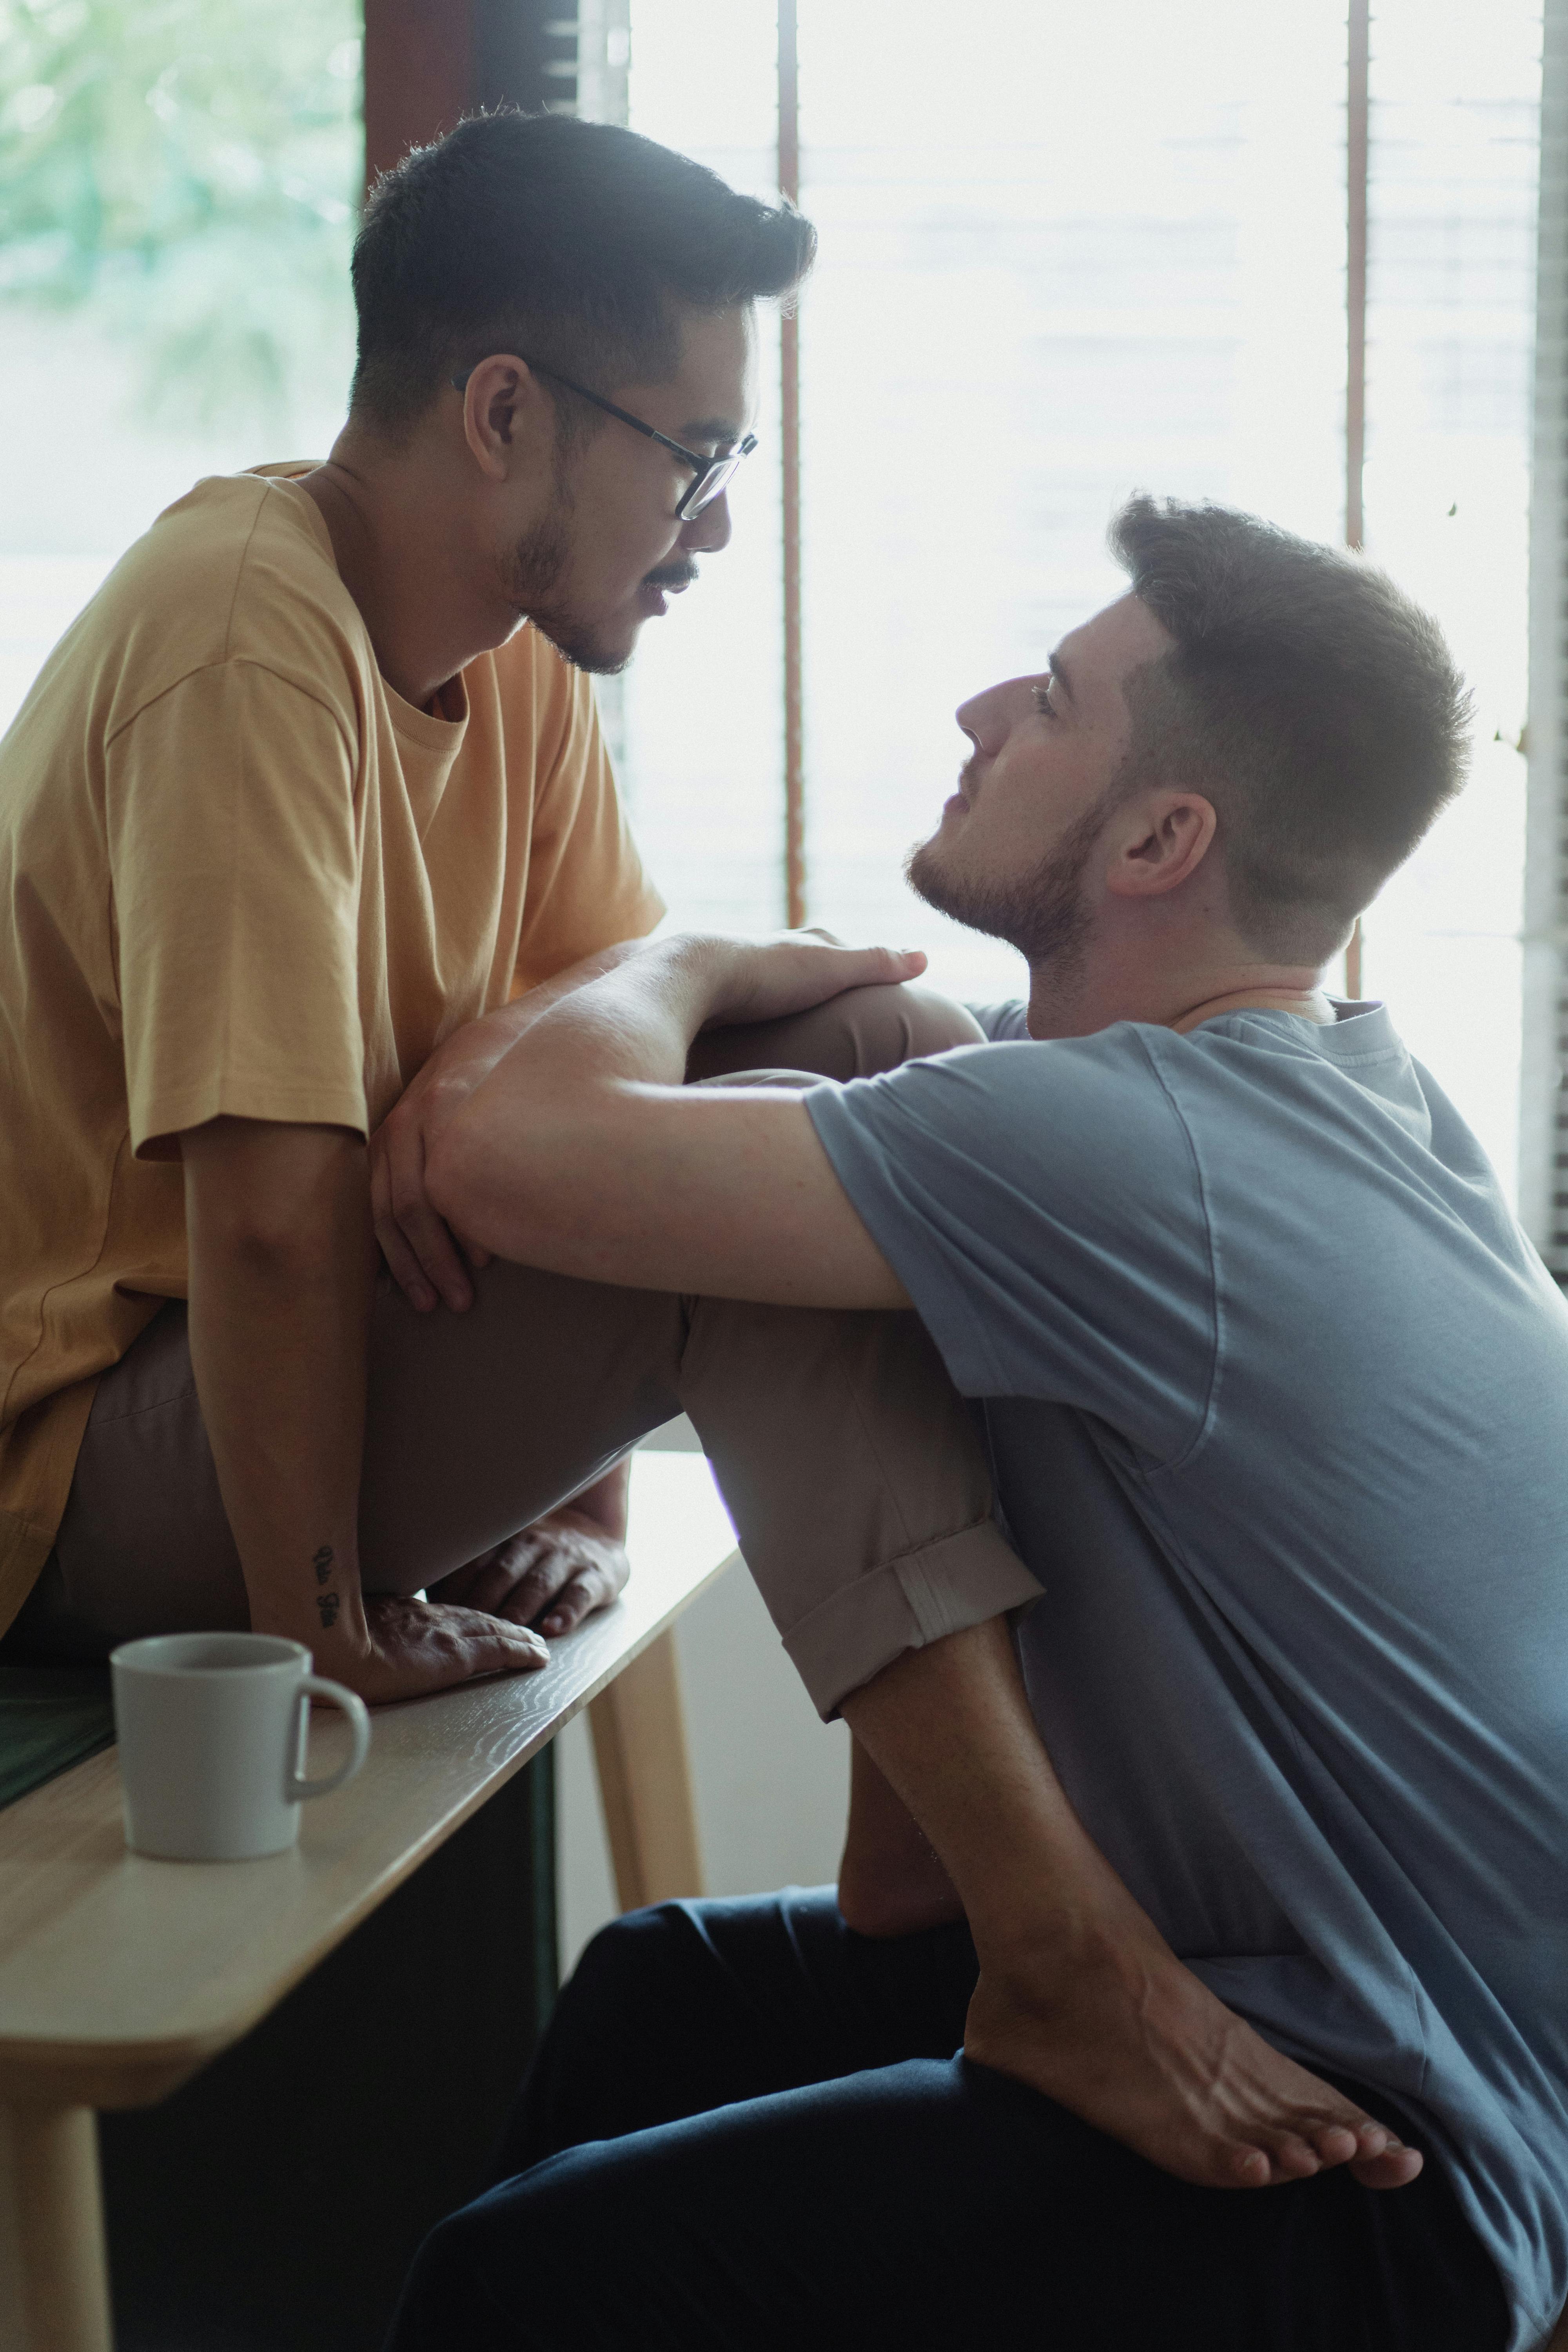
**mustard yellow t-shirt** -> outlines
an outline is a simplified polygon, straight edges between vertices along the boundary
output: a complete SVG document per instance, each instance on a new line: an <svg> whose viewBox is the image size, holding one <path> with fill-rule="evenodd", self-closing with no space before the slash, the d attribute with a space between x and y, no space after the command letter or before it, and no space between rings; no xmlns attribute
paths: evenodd
<svg viewBox="0 0 1568 2352"><path fill-rule="evenodd" d="M63 1511L97 1376L122 1355L166 1298L186 1295L186 1255L178 1133L222 1114L372 1130L438 1044L458 1026L600 947L648 931L661 914L619 808L589 686L531 626L468 667L441 695L442 716L411 707L385 684L299 466L202 481L131 550L53 652L0 748L0 1630L12 1620L47 1557Z"/></svg>

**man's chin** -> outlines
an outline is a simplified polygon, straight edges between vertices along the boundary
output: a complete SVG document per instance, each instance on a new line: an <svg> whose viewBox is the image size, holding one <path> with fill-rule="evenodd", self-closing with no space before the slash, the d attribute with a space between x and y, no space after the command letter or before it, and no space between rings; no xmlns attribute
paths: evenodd
<svg viewBox="0 0 1568 2352"><path fill-rule="evenodd" d="M635 617L597 624L585 621L580 616L542 609L529 615L533 624L574 667L590 675L614 676L626 669L635 650L641 622Z"/></svg>
<svg viewBox="0 0 1568 2352"><path fill-rule="evenodd" d="M904 869L908 884L924 902L937 911L963 922L967 920L962 887L945 866L940 832L910 851Z"/></svg>

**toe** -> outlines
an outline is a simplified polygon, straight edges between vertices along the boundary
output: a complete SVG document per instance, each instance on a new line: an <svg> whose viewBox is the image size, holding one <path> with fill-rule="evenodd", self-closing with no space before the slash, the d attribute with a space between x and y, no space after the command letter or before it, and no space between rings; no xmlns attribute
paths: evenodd
<svg viewBox="0 0 1568 2352"><path fill-rule="evenodd" d="M1322 2165L1331 2167L1378 2154L1387 2137L1381 2126L1370 2126L1360 2132L1347 2124L1334 2123L1317 2126L1309 2134L1310 2142Z"/></svg>
<svg viewBox="0 0 1568 2352"><path fill-rule="evenodd" d="M1284 2133L1270 2143L1269 2154L1275 2176L1284 2179L1309 2179L1321 2169L1321 2159L1310 2140L1293 2133ZM1353 2146L1347 2153L1353 2153Z"/></svg>
<svg viewBox="0 0 1568 2352"><path fill-rule="evenodd" d="M1374 2189L1391 2189L1407 2185L1418 2176L1425 2162L1420 2153L1394 2141L1378 2156L1356 2159L1350 2167L1352 2175L1363 2186Z"/></svg>

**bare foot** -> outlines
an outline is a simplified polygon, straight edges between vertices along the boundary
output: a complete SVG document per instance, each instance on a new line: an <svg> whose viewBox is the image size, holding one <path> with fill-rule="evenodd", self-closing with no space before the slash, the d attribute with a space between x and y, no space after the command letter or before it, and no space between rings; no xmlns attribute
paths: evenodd
<svg viewBox="0 0 1568 2352"><path fill-rule="evenodd" d="M1423 2158L1333 2089L1280 2053L1222 2003L1152 1934L1104 1939L1069 1962L1000 1975L984 1969L968 2013L964 2050L976 2062L1022 2080L1182 2179L1215 2188L1264 2188L1343 2164L1366 2188L1394 2189L1416 2178Z"/></svg>

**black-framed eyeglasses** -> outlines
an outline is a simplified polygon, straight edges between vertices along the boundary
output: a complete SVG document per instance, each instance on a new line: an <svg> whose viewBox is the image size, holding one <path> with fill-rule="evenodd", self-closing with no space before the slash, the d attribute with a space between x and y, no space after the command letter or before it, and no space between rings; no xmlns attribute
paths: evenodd
<svg viewBox="0 0 1568 2352"><path fill-rule="evenodd" d="M553 369L527 359L524 363L537 373L546 375L640 434L670 451L693 469L695 478L676 507L675 519L683 522L693 519L723 492L742 460L756 449L756 436L749 433L734 449L711 457L692 451L639 418ZM452 387L462 393L475 370L469 369L451 376Z"/></svg>

